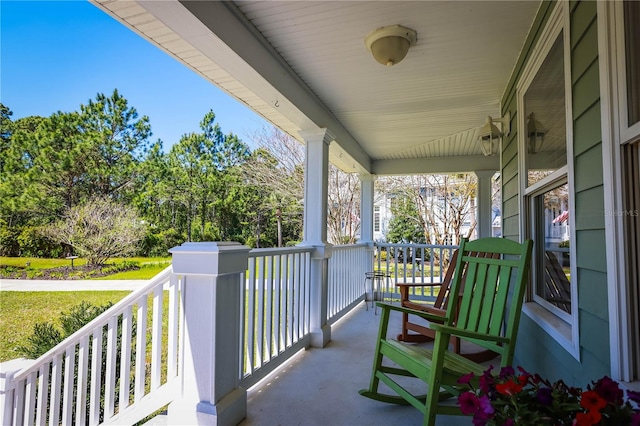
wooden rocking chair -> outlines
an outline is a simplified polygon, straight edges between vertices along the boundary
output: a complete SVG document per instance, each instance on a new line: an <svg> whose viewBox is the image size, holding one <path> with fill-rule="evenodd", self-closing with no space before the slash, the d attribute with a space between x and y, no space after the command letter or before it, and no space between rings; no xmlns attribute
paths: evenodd
<svg viewBox="0 0 640 426"><path fill-rule="evenodd" d="M461 337L501 355L500 367L510 365L513 357L532 249L532 241L528 240L521 244L510 240L497 238L487 238L469 242L465 240L461 242L445 318L424 312L378 302L382 312L373 363L373 369L369 388L360 391L361 395L383 402L412 405L424 414L424 425L435 425L436 414L463 415L456 404L442 405L438 403L459 394L460 386L456 381L462 376L471 372L481 376L486 367L448 350L451 336ZM429 327L435 331L433 350L387 338L388 324L391 310L420 316L431 321ZM416 396L397 381L396 376L412 377L426 385L426 394ZM379 391L381 381L396 394L386 394ZM470 253L492 253L500 258L471 256ZM465 269L466 279L463 294L459 295ZM396 365L390 366L382 364L385 357Z"/></svg>
<svg viewBox="0 0 640 426"><path fill-rule="evenodd" d="M544 274L545 292L545 299L566 312L571 313L571 301L570 284L556 256L550 251L545 251L544 258L544 262L545 270Z"/></svg>
<svg viewBox="0 0 640 426"><path fill-rule="evenodd" d="M446 312L454 272L458 255L458 250L454 250L452 254L449 265L441 283L395 283L400 292L400 303L402 307L425 312L442 317L439 323L443 323ZM428 327L428 321L416 322L415 317L403 311L402 318L401 333L397 335L397 340L405 342L429 342L435 339L435 331ZM495 358L498 354L490 350L485 350L461 353L461 338L452 335L451 342L455 353L460 354L466 358L479 363ZM410 288L439 287L437 296L433 305L411 301L409 292ZM495 253L470 252L469 256L497 258L499 254ZM466 276L466 268L462 276L462 284L460 289L462 293Z"/></svg>

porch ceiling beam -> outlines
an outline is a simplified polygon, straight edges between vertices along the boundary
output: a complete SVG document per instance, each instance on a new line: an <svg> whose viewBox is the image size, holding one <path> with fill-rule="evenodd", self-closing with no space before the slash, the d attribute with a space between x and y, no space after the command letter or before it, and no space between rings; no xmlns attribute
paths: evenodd
<svg viewBox="0 0 640 426"><path fill-rule="evenodd" d="M376 175L400 175L419 174L442 173L456 173L480 171L498 171L500 167L500 156L481 156L464 156L438 157L407 159L373 160L372 165L372 173Z"/></svg>
<svg viewBox="0 0 640 426"><path fill-rule="evenodd" d="M370 170L370 159L361 146L309 88L232 2L181 1L180 4L191 13L237 56L218 54L209 57L240 82L259 96L263 97L264 101L282 110L284 115L302 130L313 130L308 127L326 128L336 137L336 141L347 154L365 170ZM165 2L142 2L145 8L157 12ZM164 13L163 21L166 25L172 17ZM274 98L273 89L282 96ZM269 89L264 87L267 82L272 92L268 93Z"/></svg>

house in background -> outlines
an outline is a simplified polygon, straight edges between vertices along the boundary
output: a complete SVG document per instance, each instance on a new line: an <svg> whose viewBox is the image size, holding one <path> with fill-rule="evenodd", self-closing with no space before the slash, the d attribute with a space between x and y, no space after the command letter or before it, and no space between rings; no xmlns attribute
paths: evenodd
<svg viewBox="0 0 640 426"><path fill-rule="evenodd" d="M458 227L458 234L473 239L477 239L476 220L478 201L476 197L470 198L466 201L460 201L454 196L449 200L445 200L444 189L440 187L437 180L430 182L429 186L420 186L421 182L406 180L405 186L414 185L413 190L408 191L410 203L415 204L414 196L419 196L422 204L424 204L417 214L421 214L423 219L433 234L443 234L446 227L451 233L453 229L452 219L458 220L461 216L462 221ZM393 216L393 203L399 198L403 196L401 192L394 189L394 185L398 185L398 183L393 184L383 180L377 187L374 205L374 222L373 237L376 242L389 242L388 234ZM456 215L452 211L452 207L459 208L463 211L463 215ZM425 242L429 244L437 244L435 235L431 235L431 240ZM459 241L455 241L455 235L448 244L459 244ZM456 184L456 177L451 177L451 183ZM432 177L425 176L422 184ZM492 208L492 222L496 216ZM412 242L416 243L419 241L403 241L407 243ZM431 214L427 214L425 210L429 210ZM448 224L444 223L448 217ZM402 183L402 177L398 180Z"/></svg>
<svg viewBox="0 0 640 426"><path fill-rule="evenodd" d="M360 174L362 186L362 241L373 241L374 213L373 182L378 175L474 172L479 174L479 237L491 235L490 176L500 170L502 186L502 235L513 240L534 239L535 246L529 293L524 309L515 361L549 377L561 377L573 385L604 375L628 382L640 381L640 250L638 218L640 207L640 25L640 2L545 1L467 2L231 2L167 1L162 2L94 0L99 7L306 145L305 243L326 248L326 165L328 160L345 171ZM545 300L545 254L550 228L544 226L549 204L567 205L569 232L569 313ZM406 57L374 59L371 53L382 46L373 42L385 33L409 48ZM487 118L503 136L498 140L479 133Z"/></svg>

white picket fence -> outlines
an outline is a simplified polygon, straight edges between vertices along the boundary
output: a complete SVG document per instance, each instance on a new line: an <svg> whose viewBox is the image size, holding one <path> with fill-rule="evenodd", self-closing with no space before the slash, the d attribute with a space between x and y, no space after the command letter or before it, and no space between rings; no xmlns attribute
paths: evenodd
<svg viewBox="0 0 640 426"><path fill-rule="evenodd" d="M358 303L364 299L365 288L364 283L365 273L372 270L373 260L373 248L365 244L333 246L332 255L329 260L328 273L328 300L327 309L328 321L332 323L338 320Z"/></svg>
<svg viewBox="0 0 640 426"><path fill-rule="evenodd" d="M312 248L278 248L256 249L250 251L242 311L242 332L243 352L241 382L244 387L248 388L264 377L296 352L309 345L310 256Z"/></svg>
<svg viewBox="0 0 640 426"><path fill-rule="evenodd" d="M18 372L12 379L12 388L4 389L3 422L10 418L13 425L132 424L171 401L171 382L178 377L178 353L181 322L180 295L181 281L168 267L145 286L129 295L39 358L29 367ZM168 303L164 303L165 293L168 293Z"/></svg>
<svg viewBox="0 0 640 426"><path fill-rule="evenodd" d="M441 282L449 265L449 260L457 246L449 245L415 244L389 243L376 243L376 256L374 262L374 269L387 273L387 278L379 283L384 287L378 290L392 298L400 298L399 291L393 284L398 283L428 284ZM433 301L437 295L433 287L419 287L410 289L411 299Z"/></svg>
<svg viewBox="0 0 640 426"><path fill-rule="evenodd" d="M1 403L3 424L19 425L100 424L133 424L168 404L179 394L182 370L181 350L184 333L184 312L181 300L186 278L173 273L169 266L142 288L132 293L51 350L16 373L5 377ZM310 273L313 248L307 247L256 249L249 253L248 270L241 279L244 283L241 311L241 337L240 384L246 388L252 386L300 350L310 345L310 307L312 303ZM335 322L364 298L363 278L366 271L372 268L372 249L366 245L334 246L329 261L325 303L328 323Z"/></svg>

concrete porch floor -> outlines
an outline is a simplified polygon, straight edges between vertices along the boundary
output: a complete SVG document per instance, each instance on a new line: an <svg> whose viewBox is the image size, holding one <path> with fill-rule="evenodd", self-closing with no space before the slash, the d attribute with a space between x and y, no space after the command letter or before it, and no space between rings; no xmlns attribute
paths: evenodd
<svg viewBox="0 0 640 426"><path fill-rule="evenodd" d="M332 341L323 349L312 348L301 352L276 372L249 390L248 397L248 413L241 426L273 426L306 425L357 426L362 425L401 426L422 424L422 416L415 408L382 403L360 396L358 390L367 387L369 382L380 315L375 315L371 305L368 310L361 304L332 328ZM436 424L445 426L472 425L471 418L459 416L439 416ZM393 333L400 330L400 315L396 312L388 329Z"/></svg>

